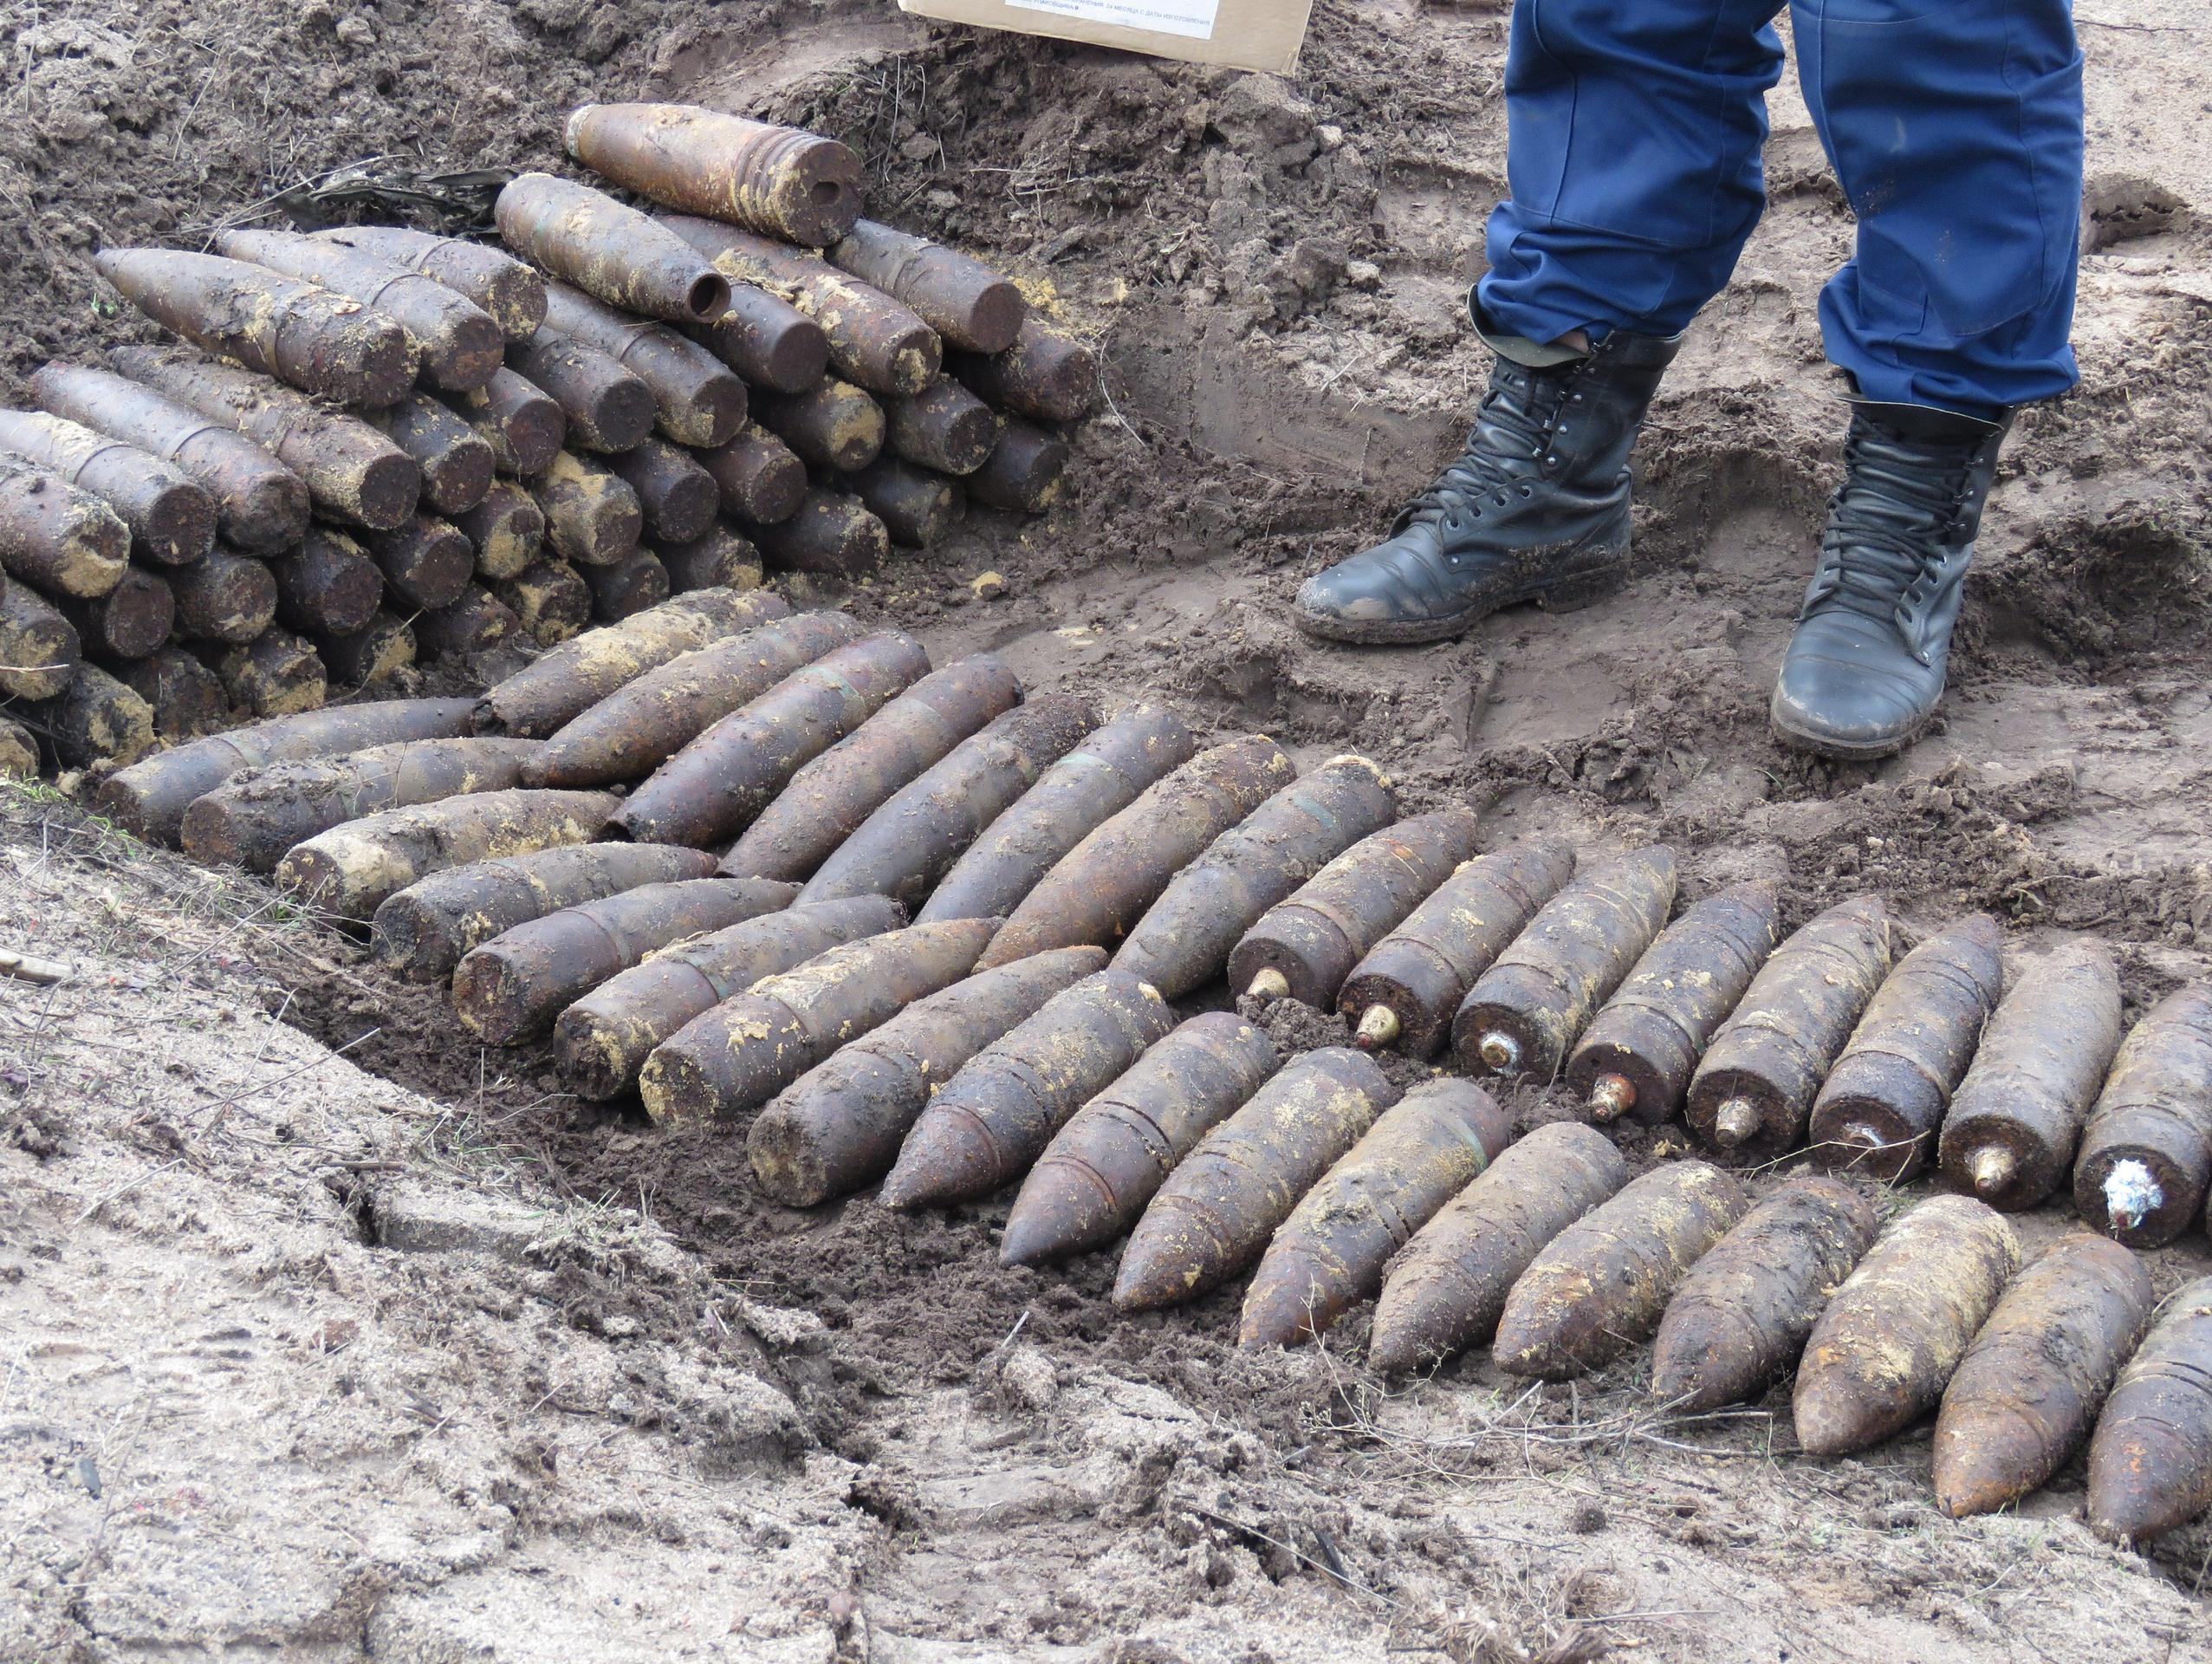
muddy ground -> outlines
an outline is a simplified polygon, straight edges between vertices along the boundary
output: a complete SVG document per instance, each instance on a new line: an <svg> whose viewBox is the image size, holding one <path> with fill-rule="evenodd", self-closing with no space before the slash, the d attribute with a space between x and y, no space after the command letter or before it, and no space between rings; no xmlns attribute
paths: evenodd
<svg viewBox="0 0 2212 1664"><path fill-rule="evenodd" d="M466 1048L434 995L393 984L263 891L138 850L49 793L0 799L0 942L68 958L83 973L57 991L0 986L0 1659L2206 1659L2208 1528L2135 1557L2089 1537L2078 1465L2015 1515L1953 1524L1929 1502L1927 1431L1833 1466L1796 1458L1783 1396L1726 1420L1658 1422L1642 1407L1639 1356L1580 1387L1529 1394L1472 1360L1391 1395L1359 1371L1360 1317L1325 1352L1247 1358L1229 1348L1234 1295L1137 1322L1111 1313L1105 1256L1047 1275L995 1269L996 1206L905 1221L861 1199L803 1215L762 1206L727 1139L677 1140L564 1100L541 1056ZM1308 763L1353 745L1391 767L1410 806L1483 802L1492 837L1547 828L1595 848L1674 842L1691 896L1747 875L1780 880L1794 920L1857 887L1880 887L1917 931L1973 907L2001 916L2020 954L2091 931L2119 948L2132 1010L2211 964L2212 506L2203 444L2212 410L2212 45L2182 0L2105 0L2088 18L2093 216L2078 334L2085 387L2021 420L1993 500L1943 727L1909 756L1874 768L1807 764L1768 740L1762 713L1840 448L1813 301L1851 227L1794 89L1775 95L1769 218L1669 380L1642 445L1638 582L1573 616L1510 614L1443 647L1357 654L1304 643L1283 608L1306 572L1357 547L1456 442L1484 367L1459 309L1503 170L1501 11L1323 0L1299 77L1281 82L918 24L879 6L234 2L0 7L17 52L0 151L0 373L127 335L84 258L92 247L334 210L280 192L362 158L420 172L550 163L560 113L583 97L677 96L814 121L863 149L885 216L996 257L1105 350L1109 406L1085 432L1071 499L1036 523L986 516L847 602L918 627L935 653L998 650L1035 686L1175 696L1210 733L1267 731ZM2152 1258L2162 1292L2206 1265L2197 1237ZM1340 1031L1284 1016L1282 1038L1306 1046Z"/></svg>

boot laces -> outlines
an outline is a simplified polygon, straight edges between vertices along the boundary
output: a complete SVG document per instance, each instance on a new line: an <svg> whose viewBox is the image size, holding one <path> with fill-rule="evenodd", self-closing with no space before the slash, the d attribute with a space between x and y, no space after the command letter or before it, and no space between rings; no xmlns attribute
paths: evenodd
<svg viewBox="0 0 2212 1664"><path fill-rule="evenodd" d="M1941 569L1953 552L1949 544L1969 497L1968 484L1981 452L1981 444L1932 448L1870 426L1847 439L1845 481L1832 498L1822 543L1822 580L1804 614L1842 608L1882 621L1899 622L1909 607L1919 600L1918 586Z"/></svg>
<svg viewBox="0 0 2212 1664"><path fill-rule="evenodd" d="M1586 358L1548 372L1501 361L1463 452L1433 484L1411 498L1399 517L1400 528L1425 520L1481 518L1486 499L1503 507L1504 487L1516 487L1527 495L1526 478L1537 471L1550 445L1552 427L1572 380L1589 361Z"/></svg>

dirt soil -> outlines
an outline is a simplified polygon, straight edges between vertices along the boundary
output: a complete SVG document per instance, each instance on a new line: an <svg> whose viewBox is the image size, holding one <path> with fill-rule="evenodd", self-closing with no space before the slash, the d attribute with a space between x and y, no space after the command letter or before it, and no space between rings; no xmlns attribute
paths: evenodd
<svg viewBox="0 0 2212 1664"><path fill-rule="evenodd" d="M437 993L395 984L264 890L138 849L47 791L0 796L0 942L69 959L81 974L55 990L0 986L0 1659L602 1660L2207 1660L2209 1526L2134 1556L2089 1536L2079 1463L2014 1514L1954 1524L1931 1505L1926 1430L1832 1466L1796 1457L1784 1396L1719 1419L1659 1420L1643 1404L1641 1355L1577 1387L1528 1391L1473 1359L1390 1394L1359 1369L1363 1316L1323 1351L1236 1354L1233 1291L1167 1316L1115 1316L1105 1255L1045 1274L996 1268L1003 1205L897 1219L865 1198L804 1214L762 1204L728 1135L677 1138L564 1099L542 1054L466 1047ZM1687 896L1751 875L1781 882L1793 921L1858 887L1881 888L1916 932L1973 907L1998 914L2018 955L2092 931L2120 951L2131 1010L2212 964L2211 703L2212 43L2184 0L2106 0L2087 18L2092 215L2078 329L2084 388L2022 419L1993 497L1942 727L1909 756L1871 768L1810 764L1771 743L1762 713L1839 459L1842 420L1820 358L1813 302L1852 229L1794 88L1775 94L1768 219L1667 381L1641 449L1637 582L1570 617L1512 613L1437 648L1353 653L1307 644L1285 621L1296 582L1363 543L1458 440L1486 366L1461 310L1503 171L1501 10L1321 0L1299 77L1249 77L918 23L882 6L383 0L83 1L0 7L17 55L0 136L0 374L141 333L90 274L90 249L328 212L280 192L361 159L419 173L554 164L560 115L583 98L678 97L813 122L864 151L882 215L999 259L1104 351L1108 394L1063 506L1035 523L989 515L842 602L918 627L938 658L990 647L1038 687L1174 696L1210 734L1267 731L1307 763L1354 746L1390 767L1410 808L1482 802L1492 839L1542 828L1601 849L1663 836L1682 851ZM1267 1017L1288 1049L1341 1040L1340 1025L1292 1009ZM2207 1267L2196 1237L2150 1259L2162 1292Z"/></svg>

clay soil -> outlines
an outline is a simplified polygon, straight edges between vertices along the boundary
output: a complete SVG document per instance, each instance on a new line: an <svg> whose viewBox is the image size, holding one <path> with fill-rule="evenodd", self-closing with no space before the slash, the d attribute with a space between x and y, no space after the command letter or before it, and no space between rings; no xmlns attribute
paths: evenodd
<svg viewBox="0 0 2212 1664"><path fill-rule="evenodd" d="M1042 1274L996 1269L997 1204L905 1219L863 1198L804 1214L762 1203L728 1134L677 1137L564 1098L542 1053L468 1046L436 991L397 984L268 891L142 850L49 790L0 796L0 938L77 966L60 988L0 991L0 1658L405 1660L1554 1660L2210 1659L2207 1525L2134 1555L2090 1537L2078 1463L2014 1513L1953 1524L1931 1505L1926 1429L1833 1465L1797 1456L1784 1394L1726 1417L1664 1420L1647 1407L1642 1354L1576 1387L1529 1390L1473 1358L1389 1392L1361 1369L1361 1316L1319 1350L1237 1354L1232 1291L1164 1316L1117 1317L1107 1255ZM1794 921L1858 888L1881 889L1915 933L1972 908L1998 915L2018 956L2092 932L2119 952L2131 1011L2212 965L2211 702L2212 42L2183 0L2107 0L2087 17L2092 187L2075 396L2023 416L1994 496L1942 726L1909 755L1873 768L1810 764L1768 739L1764 700L1815 545L1842 429L1813 308L1852 228L1794 88L1774 95L1768 219L1668 380L1641 446L1637 581L1582 613L1503 614L1456 644L1393 653L1320 649L1286 623L1296 582L1360 544L1457 442L1486 367L1461 313L1503 170L1501 11L1321 0L1300 75L1280 81L919 24L881 5L90 0L3 8L17 63L0 137L0 374L133 335L85 258L93 247L357 211L295 188L364 159L382 178L554 165L559 115L583 98L677 97L809 121L862 150L882 215L996 257L1103 350L1107 394L1063 505L1031 523L985 515L839 604L918 630L938 659L990 648L1035 687L1174 697L1208 733L1270 732L1306 764L1355 747L1389 766L1409 808L1476 802L1492 839L1548 829L1598 850L1664 837L1681 851L1686 896L1752 875L1780 881ZM1336 1022L1292 1008L1268 1017L1288 1050L1341 1041ZM2162 1293L2207 1267L2196 1235L2150 1259ZM2058 1209L2022 1220L2031 1245L2071 1225Z"/></svg>

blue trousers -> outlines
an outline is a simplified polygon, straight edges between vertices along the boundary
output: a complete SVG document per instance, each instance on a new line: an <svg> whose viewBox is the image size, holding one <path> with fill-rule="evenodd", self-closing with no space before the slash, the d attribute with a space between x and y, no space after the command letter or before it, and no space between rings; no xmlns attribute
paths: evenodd
<svg viewBox="0 0 2212 1664"><path fill-rule="evenodd" d="M2066 391L2079 379L2070 344L2084 162L2081 63L2067 0L1791 0L1802 88L1818 132L1858 218L1855 256L1825 286L1819 309L1828 354L1871 400L1926 404L1978 417ZM1780 0L1515 0L1507 68L1510 197L1490 218L1481 306L1497 329L1547 342L1574 330L1674 335L1725 284L1763 206L1764 93L1781 77Z"/></svg>

